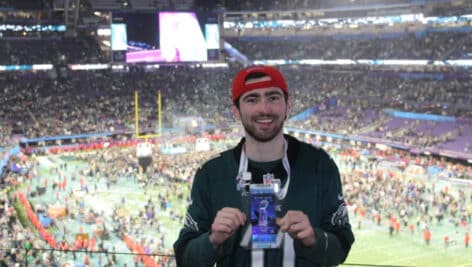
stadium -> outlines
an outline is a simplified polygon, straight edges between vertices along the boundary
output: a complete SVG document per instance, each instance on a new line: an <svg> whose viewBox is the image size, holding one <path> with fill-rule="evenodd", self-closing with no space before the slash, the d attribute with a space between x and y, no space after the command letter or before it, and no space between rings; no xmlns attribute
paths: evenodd
<svg viewBox="0 0 472 267"><path fill-rule="evenodd" d="M328 151L339 167L351 224L356 240L343 266L386 266L463 267L472 266L470 239L472 213L472 2L467 0L281 0L277 1L127 0L0 0L0 205L0 266L177 266L173 245L184 222L195 171L204 162L238 143L245 132L231 113L231 81L238 70L248 65L263 64L275 66L285 74L290 91L293 107L283 132Z"/></svg>

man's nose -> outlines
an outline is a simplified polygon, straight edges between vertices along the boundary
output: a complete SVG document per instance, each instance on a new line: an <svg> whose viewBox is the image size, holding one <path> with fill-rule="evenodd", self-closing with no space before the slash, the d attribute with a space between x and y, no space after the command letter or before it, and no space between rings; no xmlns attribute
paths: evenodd
<svg viewBox="0 0 472 267"><path fill-rule="evenodd" d="M270 101L267 99L263 99L260 101L259 110L262 111L267 112L271 110L272 109L272 105Z"/></svg>

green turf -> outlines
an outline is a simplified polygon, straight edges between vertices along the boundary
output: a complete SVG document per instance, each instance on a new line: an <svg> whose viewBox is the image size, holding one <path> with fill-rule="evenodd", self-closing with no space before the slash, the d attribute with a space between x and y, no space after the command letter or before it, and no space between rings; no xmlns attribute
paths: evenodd
<svg viewBox="0 0 472 267"><path fill-rule="evenodd" d="M351 266L354 264L359 264L411 266L437 267L462 266L460 267L472 266L472 247L465 248L462 238L448 248L445 248L442 237L433 237L429 246L424 243L421 233L416 233L412 235L406 232L402 232L398 235L389 236L387 227L382 228L377 226L369 225L360 230L354 229L356 240L346 261L344 266Z"/></svg>
<svg viewBox="0 0 472 267"><path fill-rule="evenodd" d="M441 226L431 225L433 236L431 245L427 246L422 239L422 234L418 232L412 235L405 229L401 230L400 234L389 237L387 225L378 226L364 220L362 229L354 229L356 240L349 256L343 266L365 266L369 265L392 266L405 266L444 267L454 266L461 267L472 266L472 247L465 248L463 242L463 229L456 230L452 224L448 222ZM90 186L95 182L99 183L100 192L95 193L90 199L89 205L111 205L120 201L121 197L126 195L126 208L130 214L136 215L138 210L142 210L150 196L155 205L159 205L158 195L166 190L163 186L155 185L147 186L145 195L143 188L130 179L124 178L120 180L118 184L112 186L111 191L107 191L102 178L93 180L87 178ZM39 175L53 180L54 174L48 170L59 162L67 162L68 166L80 169L87 167L87 163L72 157L47 156L40 158ZM170 249L177 236L183 222L169 216L169 209L165 212L161 212L157 215L162 226L165 237L166 248ZM172 211L183 216L186 209L186 202L178 199L173 193L169 197ZM446 232L457 242L446 249L443 243L443 237ZM188 187L180 184L179 189L183 190L186 197L189 192ZM117 247L117 252L130 252L121 247ZM356 218L351 214L351 223L356 222ZM78 181L68 183L77 186Z"/></svg>

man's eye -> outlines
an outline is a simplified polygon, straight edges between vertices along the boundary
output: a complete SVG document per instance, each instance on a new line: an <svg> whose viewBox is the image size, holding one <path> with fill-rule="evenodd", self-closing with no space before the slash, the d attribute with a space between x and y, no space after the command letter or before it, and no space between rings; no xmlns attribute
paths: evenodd
<svg viewBox="0 0 472 267"><path fill-rule="evenodd" d="M257 102L257 98L247 98L245 101L249 103L253 103Z"/></svg>

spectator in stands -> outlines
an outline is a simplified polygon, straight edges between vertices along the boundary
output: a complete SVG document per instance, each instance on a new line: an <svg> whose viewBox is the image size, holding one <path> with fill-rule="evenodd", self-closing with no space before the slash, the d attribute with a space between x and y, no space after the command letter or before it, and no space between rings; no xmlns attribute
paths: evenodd
<svg viewBox="0 0 472 267"><path fill-rule="evenodd" d="M283 133L284 122L291 110L291 105L287 85L283 76L277 69L265 66L254 66L241 70L235 77L232 88L233 114L243 125L246 135L236 147L226 151L203 165L196 173L191 196L192 201L187 212L186 222L174 247L177 263L181 266L212 266L217 262L219 266L245 266L262 261L268 266L281 266L283 261L288 266L309 266L336 265L342 263L347 256L354 239L349 222L347 209L342 194L340 177L336 165L326 152L311 146ZM250 221L251 215L241 203L241 199L246 191L241 184L243 174L252 173L251 184L260 184L265 182L262 176L268 173L281 178L281 190L275 194L282 203L277 224L284 233L283 248L255 252L251 252L240 245L241 240L247 228L242 228ZM321 196L313 199L308 196ZM234 184L239 184L239 191ZM328 193L322 194L318 189Z"/></svg>

